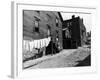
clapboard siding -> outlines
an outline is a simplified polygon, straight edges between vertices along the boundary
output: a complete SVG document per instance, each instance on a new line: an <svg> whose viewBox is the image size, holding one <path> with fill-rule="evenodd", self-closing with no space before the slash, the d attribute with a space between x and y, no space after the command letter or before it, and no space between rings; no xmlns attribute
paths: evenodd
<svg viewBox="0 0 100 80"><path fill-rule="evenodd" d="M56 38L57 34L56 31L60 32L59 33L58 35L59 37L59 41L61 44L62 47L62 32L61 28L62 30L62 25L61 20L59 16L58 12L46 11L40 11L28 10L24 10L23 13L23 36L29 37L28 38L29 39L34 39L32 40L36 39L43 38L47 37L47 33L48 27L47 26L48 24L51 28L51 33L53 40L53 42L56 42ZM35 20L36 16L39 20L39 34L38 36L34 30L35 26L34 23L36 19ZM59 23L58 24L58 28L56 25L56 17L58 19ZM26 39L27 39L27 38L23 38Z"/></svg>

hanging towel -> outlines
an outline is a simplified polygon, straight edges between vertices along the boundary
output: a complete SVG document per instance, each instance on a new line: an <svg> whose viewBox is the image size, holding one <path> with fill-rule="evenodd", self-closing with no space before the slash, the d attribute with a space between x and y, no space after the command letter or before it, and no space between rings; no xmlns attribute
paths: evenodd
<svg viewBox="0 0 100 80"><path fill-rule="evenodd" d="M27 49L26 48L25 40L23 40L23 50Z"/></svg>
<svg viewBox="0 0 100 80"><path fill-rule="evenodd" d="M43 49L44 43L43 41L45 40L41 39L41 46Z"/></svg>
<svg viewBox="0 0 100 80"><path fill-rule="evenodd" d="M47 45L47 38L45 38L45 46L44 47L48 46Z"/></svg>
<svg viewBox="0 0 100 80"><path fill-rule="evenodd" d="M50 41L50 37L46 38L46 47L47 47Z"/></svg>
<svg viewBox="0 0 100 80"><path fill-rule="evenodd" d="M48 37L48 41L50 42L51 41L51 37Z"/></svg>
<svg viewBox="0 0 100 80"><path fill-rule="evenodd" d="M39 41L39 50L41 47L41 38Z"/></svg>
<svg viewBox="0 0 100 80"><path fill-rule="evenodd" d="M48 42L48 38L45 38L45 45L47 48Z"/></svg>
<svg viewBox="0 0 100 80"><path fill-rule="evenodd" d="M33 49L33 45L34 47L33 42L32 40L30 43L30 51L34 50Z"/></svg>
<svg viewBox="0 0 100 80"><path fill-rule="evenodd" d="M29 43L30 47L30 51L32 51L32 45L30 41Z"/></svg>
<svg viewBox="0 0 100 80"><path fill-rule="evenodd" d="M44 40L42 38L41 40L41 45L42 49L44 45Z"/></svg>
<svg viewBox="0 0 100 80"><path fill-rule="evenodd" d="M38 48L38 40L36 40L37 44L36 45L37 50Z"/></svg>
<svg viewBox="0 0 100 80"><path fill-rule="evenodd" d="M44 39L44 47L45 47L47 42L45 37Z"/></svg>
<svg viewBox="0 0 100 80"><path fill-rule="evenodd" d="M32 41L33 48L35 48L35 43L36 42Z"/></svg>
<svg viewBox="0 0 100 80"><path fill-rule="evenodd" d="M29 45L27 40L25 40L24 44L25 42L25 50L29 51Z"/></svg>
<svg viewBox="0 0 100 80"><path fill-rule="evenodd" d="M45 47L45 39L43 39L43 47Z"/></svg>
<svg viewBox="0 0 100 80"><path fill-rule="evenodd" d="M27 41L28 49L29 52L30 50L30 41Z"/></svg>
<svg viewBox="0 0 100 80"><path fill-rule="evenodd" d="M48 37L47 39L47 43L48 41L47 45L48 47L49 42L50 42Z"/></svg>
<svg viewBox="0 0 100 80"><path fill-rule="evenodd" d="M34 48L37 48L37 40L34 40Z"/></svg>
<svg viewBox="0 0 100 80"><path fill-rule="evenodd" d="M40 48L42 48L42 39L40 39Z"/></svg>
<svg viewBox="0 0 100 80"><path fill-rule="evenodd" d="M39 50L40 46L40 40L37 40L37 47Z"/></svg>

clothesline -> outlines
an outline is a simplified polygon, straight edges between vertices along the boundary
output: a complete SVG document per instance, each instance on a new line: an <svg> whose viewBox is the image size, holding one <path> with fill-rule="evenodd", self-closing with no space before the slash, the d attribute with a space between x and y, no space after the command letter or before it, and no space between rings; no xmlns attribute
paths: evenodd
<svg viewBox="0 0 100 80"><path fill-rule="evenodd" d="M23 46L24 50L31 51L35 48L39 49L45 47L47 47L48 46L50 41L51 41L51 37L46 38L37 40L28 41L30 40L23 40Z"/></svg>

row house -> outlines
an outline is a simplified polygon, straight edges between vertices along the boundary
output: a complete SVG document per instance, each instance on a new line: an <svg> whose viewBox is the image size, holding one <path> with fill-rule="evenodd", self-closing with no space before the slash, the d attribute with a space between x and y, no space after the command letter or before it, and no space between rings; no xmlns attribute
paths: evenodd
<svg viewBox="0 0 100 80"><path fill-rule="evenodd" d="M23 50L23 59L25 60L31 58L42 57L44 55L53 54L59 52L59 50L63 49L62 48L62 23L60 18L62 17L60 15L59 17L59 12L46 11L30 10L23 10L23 47L24 45ZM34 44L35 46L32 45Z"/></svg>
<svg viewBox="0 0 100 80"><path fill-rule="evenodd" d="M73 19L65 20L62 22L63 26L62 32L63 38L63 48L66 49L70 48L68 49L73 48L78 48L76 47L85 45L86 39L86 29L83 22L83 18L82 20L79 16L77 17L76 18L74 14L72 17L72 18Z"/></svg>

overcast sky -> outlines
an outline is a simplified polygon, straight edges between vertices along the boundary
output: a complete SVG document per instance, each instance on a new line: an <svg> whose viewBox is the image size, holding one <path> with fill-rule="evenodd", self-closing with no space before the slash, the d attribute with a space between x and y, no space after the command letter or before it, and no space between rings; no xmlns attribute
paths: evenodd
<svg viewBox="0 0 100 80"><path fill-rule="evenodd" d="M63 18L63 20L70 19L72 18L72 15L75 15L75 17L80 16L80 18L83 18L83 21L87 31L88 33L90 31L92 26L91 23L91 14L87 14L77 13L65 13L61 12L61 14Z"/></svg>

